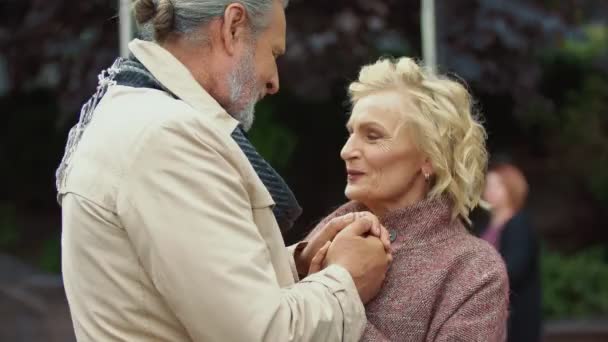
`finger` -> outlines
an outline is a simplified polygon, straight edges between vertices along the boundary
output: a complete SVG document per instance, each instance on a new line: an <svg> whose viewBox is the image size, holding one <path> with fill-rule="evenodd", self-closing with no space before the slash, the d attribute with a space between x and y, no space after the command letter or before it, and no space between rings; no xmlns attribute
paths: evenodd
<svg viewBox="0 0 608 342"><path fill-rule="evenodd" d="M344 215L336 217L332 219L328 222L323 230L324 234L326 234L328 240L333 240L336 234L338 233L354 221L355 217L355 213L349 213Z"/></svg>
<svg viewBox="0 0 608 342"><path fill-rule="evenodd" d="M381 234L380 223L377 217L374 215L370 213L367 217L372 221L372 226L371 231L372 235L373 235L379 238L381 237Z"/></svg>
<svg viewBox="0 0 608 342"><path fill-rule="evenodd" d="M373 219L374 225L374 229L376 236L380 238L382 235L382 226L378 218L374 215L373 214L374 221Z"/></svg>
<svg viewBox="0 0 608 342"><path fill-rule="evenodd" d="M390 239L390 233L385 227L381 225L381 236L380 238L384 245L386 251L390 251L391 242Z"/></svg>
<svg viewBox="0 0 608 342"><path fill-rule="evenodd" d="M369 233L372 227L373 223L368 217L363 217L357 219L352 223L347 226L347 227L343 229L342 233L349 234L355 236L363 236Z"/></svg>
<svg viewBox="0 0 608 342"><path fill-rule="evenodd" d="M324 261L327 254L327 252L331 243L328 240L319 250L316 254L311 261L308 274L316 273L322 269L323 261Z"/></svg>
<svg viewBox="0 0 608 342"><path fill-rule="evenodd" d="M376 216L370 212L369 211L359 212L360 217L365 217L371 220L372 222L372 226L370 230L371 234L379 238L381 237L381 226L380 222Z"/></svg>

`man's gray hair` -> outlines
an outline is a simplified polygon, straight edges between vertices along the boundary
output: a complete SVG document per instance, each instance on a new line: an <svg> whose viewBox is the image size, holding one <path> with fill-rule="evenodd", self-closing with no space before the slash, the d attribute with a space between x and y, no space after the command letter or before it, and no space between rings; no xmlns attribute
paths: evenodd
<svg viewBox="0 0 608 342"><path fill-rule="evenodd" d="M223 16L226 8L233 3L239 3L244 6L248 14L254 34L258 33L267 27L274 1L281 1L285 9L290 0L136 0L134 4L135 17L140 28L140 33L143 39L161 41L170 33L189 35L201 27L207 24L216 18ZM194 37L204 39L205 37Z"/></svg>

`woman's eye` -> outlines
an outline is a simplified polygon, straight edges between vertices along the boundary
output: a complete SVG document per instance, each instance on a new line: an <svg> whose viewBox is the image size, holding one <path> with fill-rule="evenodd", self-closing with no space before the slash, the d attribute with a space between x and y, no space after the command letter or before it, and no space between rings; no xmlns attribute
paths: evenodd
<svg viewBox="0 0 608 342"><path fill-rule="evenodd" d="M374 133L368 133L366 137L367 137L368 140L372 141L380 139L382 137L378 134Z"/></svg>

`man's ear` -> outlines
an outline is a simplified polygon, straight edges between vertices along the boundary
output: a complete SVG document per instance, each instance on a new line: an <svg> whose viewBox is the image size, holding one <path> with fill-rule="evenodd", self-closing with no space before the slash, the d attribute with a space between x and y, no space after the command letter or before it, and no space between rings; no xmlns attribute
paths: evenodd
<svg viewBox="0 0 608 342"><path fill-rule="evenodd" d="M239 42L245 39L249 33L249 21L250 19L246 10L242 4L238 3L231 3L226 9L224 13L221 29L222 42L228 54L232 56L236 53L236 48Z"/></svg>

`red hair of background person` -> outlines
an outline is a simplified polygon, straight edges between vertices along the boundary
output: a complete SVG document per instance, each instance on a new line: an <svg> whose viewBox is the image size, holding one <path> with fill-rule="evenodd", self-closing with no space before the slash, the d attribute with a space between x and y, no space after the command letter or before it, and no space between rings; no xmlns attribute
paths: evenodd
<svg viewBox="0 0 608 342"><path fill-rule="evenodd" d="M506 189L511 206L515 211L519 211L523 206L527 198L529 187L524 174L516 167L510 164L502 163L495 165L490 168L489 172L492 172L498 175L502 181Z"/></svg>

